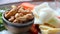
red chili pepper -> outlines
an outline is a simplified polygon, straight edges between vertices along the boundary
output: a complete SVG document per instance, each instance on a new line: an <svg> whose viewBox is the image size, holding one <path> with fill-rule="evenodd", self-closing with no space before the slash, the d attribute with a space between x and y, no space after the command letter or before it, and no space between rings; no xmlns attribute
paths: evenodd
<svg viewBox="0 0 60 34"><path fill-rule="evenodd" d="M34 23L31 29L32 34L38 34L37 28L36 30Z"/></svg>

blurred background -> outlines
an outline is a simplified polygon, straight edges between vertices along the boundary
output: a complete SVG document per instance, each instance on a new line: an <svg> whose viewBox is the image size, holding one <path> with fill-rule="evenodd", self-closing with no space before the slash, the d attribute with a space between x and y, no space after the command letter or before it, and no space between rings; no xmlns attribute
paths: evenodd
<svg viewBox="0 0 60 34"><path fill-rule="evenodd" d="M35 1L33 2L41 1L42 2L46 1L50 2L55 0L0 0L0 5L3 4L11 3L18 2L26 2L29 1L27 2L33 1L31 2Z"/></svg>

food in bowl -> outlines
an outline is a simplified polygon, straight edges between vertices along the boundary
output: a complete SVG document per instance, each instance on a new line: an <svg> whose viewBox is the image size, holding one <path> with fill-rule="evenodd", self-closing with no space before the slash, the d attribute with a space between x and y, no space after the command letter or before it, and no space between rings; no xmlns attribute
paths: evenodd
<svg viewBox="0 0 60 34"><path fill-rule="evenodd" d="M33 24L34 22L34 18L33 14L30 9L24 9L24 7L20 5L19 7L14 5L13 5L11 10L8 11L4 13L3 13L2 17L3 15L3 21L6 28L13 33L21 33L29 31L29 30Z"/></svg>
<svg viewBox="0 0 60 34"><path fill-rule="evenodd" d="M12 9L7 13L5 13L5 18L9 21L15 23L24 23L25 22L33 19L33 15L31 11L28 9L26 10L21 6L18 10L16 6L15 5L13 9Z"/></svg>

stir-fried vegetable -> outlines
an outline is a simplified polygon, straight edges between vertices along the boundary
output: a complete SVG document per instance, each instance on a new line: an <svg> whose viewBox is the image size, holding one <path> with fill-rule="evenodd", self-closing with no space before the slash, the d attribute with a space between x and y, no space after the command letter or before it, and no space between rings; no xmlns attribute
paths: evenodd
<svg viewBox="0 0 60 34"><path fill-rule="evenodd" d="M2 18L2 14L4 10L0 10L0 31L4 30L5 28L3 24Z"/></svg>

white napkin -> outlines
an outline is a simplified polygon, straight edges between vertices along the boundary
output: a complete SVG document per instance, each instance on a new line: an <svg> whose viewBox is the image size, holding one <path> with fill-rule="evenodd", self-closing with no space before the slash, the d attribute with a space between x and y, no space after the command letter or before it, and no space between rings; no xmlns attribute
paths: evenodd
<svg viewBox="0 0 60 34"><path fill-rule="evenodd" d="M35 17L34 25L35 24L42 24L47 21L54 16L54 10L51 8L49 6L47 2L43 3L39 5L38 5L33 9L33 13Z"/></svg>

